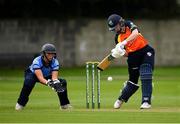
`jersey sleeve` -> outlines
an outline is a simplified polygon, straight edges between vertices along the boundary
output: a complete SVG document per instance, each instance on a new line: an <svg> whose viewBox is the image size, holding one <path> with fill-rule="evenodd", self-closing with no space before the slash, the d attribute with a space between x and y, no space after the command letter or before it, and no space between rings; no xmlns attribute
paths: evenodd
<svg viewBox="0 0 180 124"><path fill-rule="evenodd" d="M39 60L38 62L38 59L34 59L33 63L32 64L32 68L33 70L40 69L41 69L41 65Z"/></svg>
<svg viewBox="0 0 180 124"><path fill-rule="evenodd" d="M59 64L58 60L57 59L53 59L51 67L52 67L52 71L58 71L60 67Z"/></svg>
<svg viewBox="0 0 180 124"><path fill-rule="evenodd" d="M128 26L131 31L131 32L136 29L138 29L136 25L131 21L127 21L126 20L125 25Z"/></svg>

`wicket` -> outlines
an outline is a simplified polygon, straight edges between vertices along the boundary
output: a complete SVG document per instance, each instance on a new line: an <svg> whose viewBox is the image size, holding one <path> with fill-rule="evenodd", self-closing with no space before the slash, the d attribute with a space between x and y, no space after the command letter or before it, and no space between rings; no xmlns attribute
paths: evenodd
<svg viewBox="0 0 180 124"><path fill-rule="evenodd" d="M92 109L96 108L95 107L95 82L97 82L97 101L98 109L100 109L100 70L97 69L97 64L98 66L99 62L91 61L93 62L88 61L90 62L86 62L86 108L89 108L90 100L90 92L92 93L91 98L92 96L92 101L91 99L92 105ZM91 84L91 89L90 87ZM96 74L96 78L95 76Z"/></svg>

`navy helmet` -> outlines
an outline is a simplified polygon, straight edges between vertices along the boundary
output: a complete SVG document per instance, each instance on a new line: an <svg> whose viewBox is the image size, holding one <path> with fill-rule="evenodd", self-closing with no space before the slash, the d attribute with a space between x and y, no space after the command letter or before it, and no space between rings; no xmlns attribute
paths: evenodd
<svg viewBox="0 0 180 124"><path fill-rule="evenodd" d="M108 19L108 26L110 31L114 31L115 30L115 26L122 20L122 17L121 16L116 14L113 14L109 16Z"/></svg>
<svg viewBox="0 0 180 124"><path fill-rule="evenodd" d="M49 43L47 43L43 45L41 49L41 51L43 54L48 53L52 53L56 54L56 49L54 45Z"/></svg>

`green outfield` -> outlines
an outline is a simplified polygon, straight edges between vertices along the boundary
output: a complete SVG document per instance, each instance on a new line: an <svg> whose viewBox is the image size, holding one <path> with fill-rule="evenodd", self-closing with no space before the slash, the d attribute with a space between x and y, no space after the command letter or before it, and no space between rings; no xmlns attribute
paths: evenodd
<svg viewBox="0 0 180 124"><path fill-rule="evenodd" d="M131 98L128 103L123 105L122 109L116 110L113 109L113 105L119 94L121 88L128 77L126 67L117 67L109 68L105 71L101 73L101 110L95 109L86 109L85 92L85 67L80 68L63 68L59 74L68 81L69 98L73 107L71 110L60 110L57 96L50 88L42 85L38 83L35 87L30 97L30 99L26 107L23 111L15 111L14 108L18 96L23 82L23 70L11 69L1 69L0 72L0 123L22 123L32 123L30 122L39 123L92 123L96 122L101 123L141 123L180 123L180 67L166 68L156 68L154 75L154 81L153 79L154 87L152 105L152 109L146 110L139 110L141 99L141 89L138 90ZM106 80L108 76L113 76L113 81L110 82Z"/></svg>

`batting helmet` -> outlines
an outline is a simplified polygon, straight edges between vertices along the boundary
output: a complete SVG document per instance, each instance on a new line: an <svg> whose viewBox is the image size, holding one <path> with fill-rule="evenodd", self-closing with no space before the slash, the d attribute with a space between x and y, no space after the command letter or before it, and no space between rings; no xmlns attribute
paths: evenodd
<svg viewBox="0 0 180 124"><path fill-rule="evenodd" d="M116 14L113 14L109 16L108 19L108 26L110 31L114 31L115 30L115 26L122 20L122 17Z"/></svg>
<svg viewBox="0 0 180 124"><path fill-rule="evenodd" d="M41 52L44 53L52 53L56 54L56 49L54 45L49 43L47 43L43 45L41 49Z"/></svg>

